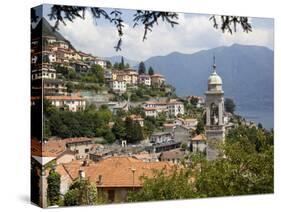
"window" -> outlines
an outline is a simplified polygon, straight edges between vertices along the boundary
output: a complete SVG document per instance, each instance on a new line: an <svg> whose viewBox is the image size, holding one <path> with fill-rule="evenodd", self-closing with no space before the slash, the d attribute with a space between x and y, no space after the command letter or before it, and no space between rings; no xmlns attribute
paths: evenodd
<svg viewBox="0 0 281 212"><path fill-rule="evenodd" d="M76 154L79 154L79 150L77 148L75 151Z"/></svg>
<svg viewBox="0 0 281 212"><path fill-rule="evenodd" d="M85 153L88 153L89 151L89 149L87 147L85 150Z"/></svg>

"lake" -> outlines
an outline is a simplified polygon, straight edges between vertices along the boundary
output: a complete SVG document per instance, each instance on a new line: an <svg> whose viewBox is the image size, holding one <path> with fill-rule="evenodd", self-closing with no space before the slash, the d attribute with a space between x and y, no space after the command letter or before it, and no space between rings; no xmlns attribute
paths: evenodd
<svg viewBox="0 0 281 212"><path fill-rule="evenodd" d="M258 109L252 110L248 109L237 108L236 114L240 115L248 120L250 120L256 123L256 124L260 123L262 124L264 128L269 129L274 128L274 114L273 109L268 109L256 110Z"/></svg>

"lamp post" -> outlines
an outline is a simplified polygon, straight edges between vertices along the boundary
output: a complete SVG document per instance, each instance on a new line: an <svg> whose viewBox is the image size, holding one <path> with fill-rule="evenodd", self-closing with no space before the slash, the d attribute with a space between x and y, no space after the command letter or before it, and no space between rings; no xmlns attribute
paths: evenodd
<svg viewBox="0 0 281 212"><path fill-rule="evenodd" d="M135 168L131 168L131 169L133 176L133 192L134 190L134 177L136 169Z"/></svg>

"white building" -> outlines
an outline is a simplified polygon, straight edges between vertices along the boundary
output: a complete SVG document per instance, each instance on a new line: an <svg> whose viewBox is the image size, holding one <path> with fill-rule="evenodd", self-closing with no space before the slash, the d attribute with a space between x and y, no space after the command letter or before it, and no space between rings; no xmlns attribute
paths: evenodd
<svg viewBox="0 0 281 212"><path fill-rule="evenodd" d="M151 86L151 79L150 75L145 74L141 74L140 76L139 74L138 80L139 84L146 85L147 86Z"/></svg>
<svg viewBox="0 0 281 212"><path fill-rule="evenodd" d="M153 133L150 138L150 142L153 143L164 143L169 141L172 140L173 136L172 137L172 133L168 132L155 132L157 133Z"/></svg>
<svg viewBox="0 0 281 212"><path fill-rule="evenodd" d="M167 105L167 107L169 115L177 117L179 115L183 115L184 113L184 106L182 102L176 101L170 101Z"/></svg>
<svg viewBox="0 0 281 212"><path fill-rule="evenodd" d="M146 107L144 108L145 116L148 117L152 117L156 118L158 114L157 109L155 108Z"/></svg>
<svg viewBox="0 0 281 212"><path fill-rule="evenodd" d="M157 114L163 112L171 116L177 116L180 114L184 115L184 107L183 103L174 99L171 100L167 102L165 101L147 101L143 104L143 108L146 110L149 108L156 110ZM150 110L149 112L146 112L149 114ZM152 115L155 115L155 111L154 114Z"/></svg>
<svg viewBox="0 0 281 212"><path fill-rule="evenodd" d="M51 102L51 104L59 108L68 110L74 112L81 110L84 110L86 106L86 102L84 98L76 96L45 96L45 98Z"/></svg>
<svg viewBox="0 0 281 212"><path fill-rule="evenodd" d="M52 63L56 62L56 54L50 51L42 51L42 61L48 63Z"/></svg>
<svg viewBox="0 0 281 212"><path fill-rule="evenodd" d="M146 108L152 108L156 109L158 113L161 112L167 112L167 102L159 101L146 101L145 103L144 101L143 107Z"/></svg>
<svg viewBox="0 0 281 212"><path fill-rule="evenodd" d="M56 70L53 68L49 66L43 66L42 68L34 69L33 68L31 76L32 78L30 79L34 80L41 79L56 79Z"/></svg>
<svg viewBox="0 0 281 212"><path fill-rule="evenodd" d="M196 128L198 123L197 119L190 119L176 118L175 123L174 121L175 125L177 125L182 126L189 129L190 128Z"/></svg>
<svg viewBox="0 0 281 212"><path fill-rule="evenodd" d="M104 77L106 82L110 82L108 81L112 80L112 70L110 69L105 69L104 72Z"/></svg>
<svg viewBox="0 0 281 212"><path fill-rule="evenodd" d="M126 83L125 81L121 80L111 80L109 83L110 88L113 92L120 93L125 93L127 88Z"/></svg>
<svg viewBox="0 0 281 212"><path fill-rule="evenodd" d="M192 138L189 144L189 148L191 152L204 152L202 153L206 152L207 145L206 141L206 137L202 134L198 135L196 135L196 136Z"/></svg>
<svg viewBox="0 0 281 212"><path fill-rule="evenodd" d="M100 65L104 70L107 66L106 60L105 60L101 58L95 57L94 61L93 59L93 64Z"/></svg>

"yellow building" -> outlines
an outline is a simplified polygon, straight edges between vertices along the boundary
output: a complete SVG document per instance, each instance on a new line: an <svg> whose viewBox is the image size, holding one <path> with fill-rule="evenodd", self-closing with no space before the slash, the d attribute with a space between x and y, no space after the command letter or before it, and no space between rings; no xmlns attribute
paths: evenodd
<svg viewBox="0 0 281 212"><path fill-rule="evenodd" d="M160 87L164 82L165 84L165 77L163 75L159 74L155 74L151 76L151 85L154 87Z"/></svg>

